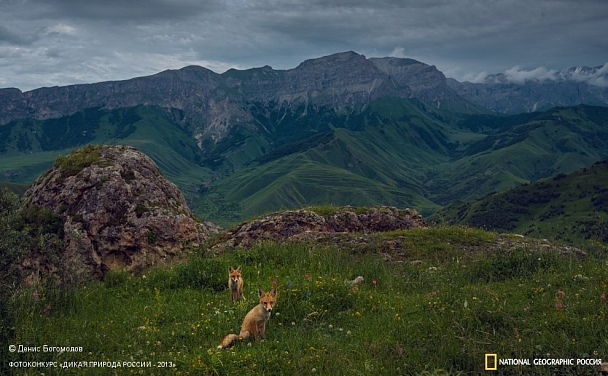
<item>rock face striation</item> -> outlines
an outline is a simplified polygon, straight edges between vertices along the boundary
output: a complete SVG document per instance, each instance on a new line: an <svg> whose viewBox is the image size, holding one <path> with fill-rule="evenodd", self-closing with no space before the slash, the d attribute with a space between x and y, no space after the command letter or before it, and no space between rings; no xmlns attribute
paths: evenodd
<svg viewBox="0 0 608 376"><path fill-rule="evenodd" d="M30 254L22 265L31 279L44 270L57 276L79 280L92 276L102 278L109 269L125 269L136 272L157 264L178 258L208 238L214 226L195 220L178 188L163 177L159 169L151 159L134 148L126 146L102 146L88 145L64 157L59 157L53 166L33 183L24 196L24 207L35 206L48 208L59 214L64 220L64 239L66 247L62 255L53 255Z"/></svg>
<svg viewBox="0 0 608 376"><path fill-rule="evenodd" d="M217 142L227 135L232 126L253 121L253 114L248 110L252 103L276 104L288 109L295 109L301 106L328 106L337 110L368 103L372 100L386 96L405 98L417 98L434 105L449 101L461 102L462 107L469 105L447 85L446 78L437 68L411 59L383 58L368 58L354 52L344 52L305 61L295 68L287 70L275 70L268 66L244 70L231 69L221 74L199 66L190 66L177 70L167 70L151 76L135 78L128 80L45 88L24 92L14 88L0 89L0 126L13 120L28 118L41 120L68 116L80 110L90 108L116 109L146 105L178 110L183 112L180 120L195 139L211 139Z"/></svg>
<svg viewBox="0 0 608 376"><path fill-rule="evenodd" d="M392 207L382 207L359 209L346 206L321 214L312 210L303 209L299 210L278 212L242 224L221 234L218 243L211 247L212 253L218 253L225 250L239 248L249 248L258 242L265 241L314 240L327 234L347 233L354 234L363 234L375 232L382 232L415 228L426 227L426 223L418 212L412 209L399 209Z"/></svg>

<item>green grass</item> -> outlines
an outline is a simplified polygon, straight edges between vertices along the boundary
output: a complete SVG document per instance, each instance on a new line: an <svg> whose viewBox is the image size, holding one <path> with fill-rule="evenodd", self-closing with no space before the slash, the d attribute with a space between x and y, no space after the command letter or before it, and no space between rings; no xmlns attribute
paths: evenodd
<svg viewBox="0 0 608 376"><path fill-rule="evenodd" d="M608 263L605 253L596 252L586 257L556 254L528 248L505 251L488 251L497 240L496 233L457 227L442 227L375 234L369 246L347 250L328 245L298 243L278 245L270 243L223 254L215 259L195 254L188 262L136 276L114 271L101 282L73 289L38 288L24 291L9 302L11 333L10 344L83 347L82 353L9 353L7 361L107 362L171 362L175 368L121 368L119 374L241 375L246 374L281 375L305 374L350 375L440 374L444 371L456 374L476 374L483 371L485 353L496 353L502 358L602 358L608 351L607 317ZM240 343L229 349L215 349L225 335L238 330L245 313L257 303L257 288L270 289L275 282L279 289L278 299L264 342ZM599 367L533 367L501 366L500 374L596 374ZM225 287L228 266L243 266L246 302L233 304ZM15 374L38 372L53 374L112 374L112 369L89 368L83 369L9 369ZM393 259L401 262L386 262L381 244L392 244ZM353 289L343 282L364 275L365 282Z"/></svg>
<svg viewBox="0 0 608 376"><path fill-rule="evenodd" d="M60 156L56 159L55 166L61 169L63 178L78 174L82 169L91 165L100 163L102 158L100 151L103 147L102 146L90 144L75 150L67 156Z"/></svg>
<svg viewBox="0 0 608 376"><path fill-rule="evenodd" d="M87 144L129 144L149 155L168 178L182 190L192 210L200 216L226 227L264 212L310 205L343 205L416 207L425 217L456 200L476 200L492 192L513 188L529 182L582 168L607 157L606 108L583 106L554 109L539 113L508 116L484 115L467 115L425 105L415 100L384 98L344 113L329 107L313 108L303 106L287 109L281 104L251 104L253 122L229 126L230 131L218 140L192 138L195 124L189 124L185 113L147 106L109 110L87 109L58 119L14 121L0 128L0 179L27 185L47 169L58 155Z"/></svg>
<svg viewBox="0 0 608 376"><path fill-rule="evenodd" d="M477 201L466 203L460 202L447 206L428 220L444 221L451 224L460 224L498 231L511 231L534 237L556 239L570 242L574 244L590 240L606 243L608 235L605 224L608 219L608 189L605 182L608 177L608 162L600 161L591 166L569 174L559 174L551 178L541 180L487 196Z"/></svg>
<svg viewBox="0 0 608 376"><path fill-rule="evenodd" d="M111 111L92 109L59 119L42 121L30 121L27 126L18 121L7 128L13 136L7 138L8 145L6 151L0 155L0 174L3 180L18 183L29 184L46 171L55 161L65 168L65 175L75 174L81 168L95 161L94 147L85 145L104 145L123 144L133 146L153 159L165 176L180 188L193 208L197 208L198 189L203 182L211 177L211 172L197 163L200 151L194 139L172 120L165 110L153 107L140 106L133 108L115 110ZM25 137L36 138L27 148L20 149L8 141ZM47 152L40 144L45 140L55 146ZM58 122L72 127L53 128L53 124ZM33 125L39 130L33 134L30 129ZM77 154L69 156L75 150L81 150ZM88 135L81 138L81 132Z"/></svg>
<svg viewBox="0 0 608 376"><path fill-rule="evenodd" d="M0 190L5 189L6 189L20 196L27 190L28 186L24 184L5 182L0 181Z"/></svg>
<svg viewBox="0 0 608 376"><path fill-rule="evenodd" d="M240 219L250 218L269 211L313 205L358 205L362 206L385 205L400 207L417 207L424 215L435 211L440 207L423 197L415 168L404 162L404 154L415 155L414 159L422 159L426 162L433 158L419 150L411 151L404 145L396 142L387 148L387 139L397 139L395 132L406 132L388 126L382 131L370 131L364 135L344 129L336 130L336 139L327 145L320 145L300 153L295 153L270 162L243 168L236 173L212 185L210 191L201 196L201 201L207 218L223 225L235 223L223 222L229 213ZM227 205L221 205L218 196L219 192ZM233 210L226 210L231 203Z"/></svg>
<svg viewBox="0 0 608 376"><path fill-rule="evenodd" d="M59 151L32 153L14 156L1 156L0 174L3 176L7 183L10 182L28 185L32 183L35 179L49 169L57 157L62 154L69 154L70 150L57 150Z"/></svg>

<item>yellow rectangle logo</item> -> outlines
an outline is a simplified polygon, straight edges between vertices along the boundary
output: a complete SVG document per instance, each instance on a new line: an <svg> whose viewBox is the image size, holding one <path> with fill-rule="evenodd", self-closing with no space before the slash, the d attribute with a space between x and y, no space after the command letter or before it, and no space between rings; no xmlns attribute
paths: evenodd
<svg viewBox="0 0 608 376"><path fill-rule="evenodd" d="M485 370L497 370L498 361L497 358L497 354L485 354Z"/></svg>

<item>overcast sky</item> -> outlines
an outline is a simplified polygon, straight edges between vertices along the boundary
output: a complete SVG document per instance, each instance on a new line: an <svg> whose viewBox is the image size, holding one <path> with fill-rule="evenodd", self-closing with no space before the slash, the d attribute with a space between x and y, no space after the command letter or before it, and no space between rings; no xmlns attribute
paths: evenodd
<svg viewBox="0 0 608 376"><path fill-rule="evenodd" d="M472 80L487 73L516 72L543 72L575 66L600 66L608 62L608 0L0 0L0 88L15 87L25 91L40 87L126 79L199 64L220 74L230 68L244 69L269 65L276 69L292 69L304 60L350 50L372 57L394 56L412 58L435 66L449 77L461 80Z"/></svg>

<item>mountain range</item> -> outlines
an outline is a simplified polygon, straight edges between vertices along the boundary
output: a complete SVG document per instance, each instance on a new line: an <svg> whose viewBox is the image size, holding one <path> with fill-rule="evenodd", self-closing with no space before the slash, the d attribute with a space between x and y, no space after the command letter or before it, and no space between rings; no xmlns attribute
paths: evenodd
<svg viewBox="0 0 608 376"><path fill-rule="evenodd" d="M86 143L131 144L153 158L165 175L182 189L192 209L201 217L227 225L254 215L283 208L332 203L338 205L388 205L412 207L427 215L454 201L476 199L494 191L585 167L608 157L608 99L603 83L605 72L599 67L585 72L596 81L567 79L510 81L500 76L486 77L486 83L461 83L447 78L437 68L411 59L366 57L351 51L305 61L291 70L275 70L268 66L245 70L229 70L221 75L196 65L129 80L36 89L25 93L13 88L0 89L0 180L27 184L48 167L56 157Z"/></svg>
<svg viewBox="0 0 608 376"><path fill-rule="evenodd" d="M521 71L515 68L509 70L504 73L488 75L474 83L470 82L459 82L449 78L447 84L461 96L472 102L498 113L511 114L525 112L541 111L557 106L570 106L580 104L604 106L608 105L608 62L604 65L596 67L572 67L558 71L539 68L532 71Z"/></svg>

